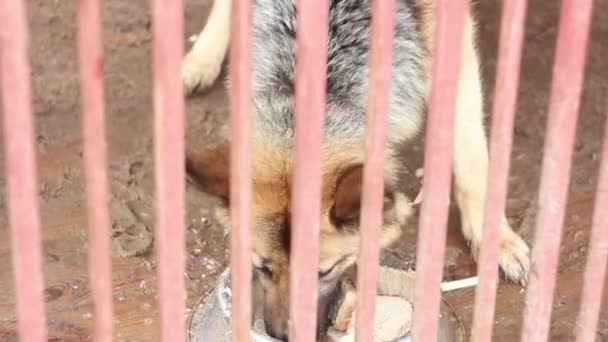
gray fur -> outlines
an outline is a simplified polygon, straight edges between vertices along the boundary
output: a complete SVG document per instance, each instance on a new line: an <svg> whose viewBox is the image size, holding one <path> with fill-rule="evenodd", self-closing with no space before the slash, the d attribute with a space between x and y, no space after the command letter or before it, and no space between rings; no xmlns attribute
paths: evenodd
<svg viewBox="0 0 608 342"><path fill-rule="evenodd" d="M254 0L254 92L256 139L272 139L274 145L278 142L288 148L292 147L294 122L294 96L296 29L295 0ZM327 112L324 130L327 143L338 142L362 146L364 138L368 81L368 59L371 6L371 0L330 0L330 10L327 76L327 103L340 108L340 113ZM397 143L409 138L420 125L428 87L428 77L424 70L423 64L427 56L419 33L416 28L415 10L411 0L397 0L397 6L393 58L393 73L390 97L389 134L387 138L390 143Z"/></svg>

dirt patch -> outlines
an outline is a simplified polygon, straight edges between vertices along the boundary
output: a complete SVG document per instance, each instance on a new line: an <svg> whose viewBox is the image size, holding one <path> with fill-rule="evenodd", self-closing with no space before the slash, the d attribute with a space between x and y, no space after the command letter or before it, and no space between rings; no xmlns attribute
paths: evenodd
<svg viewBox="0 0 608 342"><path fill-rule="evenodd" d="M123 163L112 165L110 169L111 198L110 205L112 220L112 239L113 255L118 257L139 256L145 255L151 250L154 234L154 209L153 176L151 172L153 165L150 155L152 151L144 147L141 152L130 156Z"/></svg>

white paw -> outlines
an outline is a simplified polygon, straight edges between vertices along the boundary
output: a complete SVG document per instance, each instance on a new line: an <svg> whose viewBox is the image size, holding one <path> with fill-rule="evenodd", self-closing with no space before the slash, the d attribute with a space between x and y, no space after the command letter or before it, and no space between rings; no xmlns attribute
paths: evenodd
<svg viewBox="0 0 608 342"><path fill-rule="evenodd" d="M526 242L511 229L503 229L503 235L501 245L501 251L499 259L500 268L505 277L511 281L518 282L524 285L527 281L530 268L530 250Z"/></svg>
<svg viewBox="0 0 608 342"><path fill-rule="evenodd" d="M499 264L501 272L505 278L511 281L525 285L527 281L530 268L530 250L526 242L509 227L506 223L502 228L502 239L500 247ZM479 252L479 243L472 242L472 251L475 258L477 260Z"/></svg>
<svg viewBox="0 0 608 342"><path fill-rule="evenodd" d="M222 61L218 61L217 59L210 60L204 56L200 56L190 51L184 58L182 68L182 78L185 92L189 94L197 91L206 89L213 85L217 79L221 71Z"/></svg>

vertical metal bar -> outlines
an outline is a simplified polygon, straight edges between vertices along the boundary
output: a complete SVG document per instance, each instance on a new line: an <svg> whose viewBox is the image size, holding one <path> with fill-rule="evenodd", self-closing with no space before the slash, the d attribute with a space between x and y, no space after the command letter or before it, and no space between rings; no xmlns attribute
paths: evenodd
<svg viewBox="0 0 608 342"><path fill-rule="evenodd" d="M606 270L608 259L608 120L606 120L603 145L603 151L600 168L594 211L592 231L591 232L582 292L581 302L576 327L576 342L592 342L596 340L596 334L599 314L601 306Z"/></svg>
<svg viewBox="0 0 608 342"><path fill-rule="evenodd" d="M437 24L435 32L435 48L432 75L432 87L430 97L425 146L423 190L423 201L421 209L417 253L415 298L413 318L413 337L415 341L436 341L440 303L440 286L443 268L449 203L450 199L451 175L456 105L461 62L465 18L468 8L468 0L438 0L436 4Z"/></svg>
<svg viewBox="0 0 608 342"><path fill-rule="evenodd" d="M36 152L34 142L34 127L32 115L29 44L28 29L26 19L26 10L24 1L14 0L0 0L0 47L3 103L4 107L4 131L6 162L6 174L8 186L9 212L12 246L12 255L17 301L18 323L20 341L35 342L46 340L45 311L43 293L44 282L41 261L41 237L38 200L36 161Z"/></svg>
<svg viewBox="0 0 608 342"><path fill-rule="evenodd" d="M498 277L498 260L500 251L501 227L506 199L514 120L519 79L522 45L527 4L527 0L502 1L503 2L494 103L493 107L490 152L490 158L483 237L480 251L478 267L479 285L476 292L474 317L472 333L474 342L491 341L494 316L496 292Z"/></svg>
<svg viewBox="0 0 608 342"><path fill-rule="evenodd" d="M102 342L112 342L112 261L110 253L110 231L109 227L107 165L106 149L104 107L103 70L103 58L100 9L98 0L82 0L77 2L78 10L78 42L80 62L80 78L82 90L84 155L88 208L88 223L89 245L88 268L95 314L95 341Z"/></svg>
<svg viewBox="0 0 608 342"><path fill-rule="evenodd" d="M289 336L291 341L300 342L312 342L316 340L317 322L319 243L319 223L321 184L320 154L326 95L326 72L329 5L327 0L312 1L308 0L298 0L297 5L297 44L295 100L296 122L294 168L292 202L290 297L290 327Z"/></svg>
<svg viewBox="0 0 608 342"><path fill-rule="evenodd" d="M230 53L229 57L230 99L230 133L231 137L230 158L230 181L231 247L232 320L232 341L237 342L250 341L251 319L251 281L252 277L251 262L251 252L252 248L251 235L252 161L252 57L252 0L241 0L232 2Z"/></svg>
<svg viewBox="0 0 608 342"><path fill-rule="evenodd" d="M532 256L533 266L527 290L526 305L522 337L522 341L546 341L548 336L557 269L565 206L567 196L572 155L579 107L591 14L593 0L562 0L551 94L548 113L547 135L545 139L543 164L539 194L539 210L536 223L535 245Z"/></svg>
<svg viewBox="0 0 608 342"><path fill-rule="evenodd" d="M180 70L183 54L183 0L152 0L153 32L155 135L155 163L157 218L156 237L157 245L159 300L161 340L169 342L178 341L185 341L185 302L184 257L185 241L184 216L185 177L184 144L184 101Z"/></svg>
<svg viewBox="0 0 608 342"><path fill-rule="evenodd" d="M373 337L373 332L378 275L380 247L380 233L383 220L384 186L384 158L386 143L387 120L389 111L389 100L391 81L393 40L395 13L395 0L385 0L372 2L370 65L370 81L369 85L366 142L366 161L364 166L363 179L361 218L361 249L358 262L359 271L357 290L356 341L371 341Z"/></svg>

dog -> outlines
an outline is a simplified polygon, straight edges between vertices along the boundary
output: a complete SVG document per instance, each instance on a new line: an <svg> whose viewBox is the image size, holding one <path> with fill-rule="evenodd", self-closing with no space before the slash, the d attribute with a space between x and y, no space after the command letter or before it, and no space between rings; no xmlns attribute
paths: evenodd
<svg viewBox="0 0 608 342"><path fill-rule="evenodd" d="M253 0L253 81L254 101L253 162L253 265L255 277L263 289L263 311L266 328L271 336L286 340L288 331L289 303L290 189L293 170L295 52L296 40L296 0ZM359 218L365 133L371 0L330 0L327 75L327 106L322 147L322 186L320 222L319 315L326 309L326 301L336 287L339 277L356 262L360 240ZM412 211L409 199L403 192L398 170L404 166L397 153L397 146L415 139L423 126L429 96L435 22L435 0L397 0L394 41L385 173L384 218L380 243L384 248L396 240ZM462 232L469 243L474 257L478 255L481 241L488 168L487 143L483 123L483 105L478 56L475 45L475 22L470 11L465 20L461 73L457 103L453 154L454 196L461 215ZM217 79L229 45L231 0L215 0L206 25L185 57L182 72L185 89L192 92L211 86ZM199 148L187 155L187 171L207 192L229 200L229 142ZM529 249L525 241L513 231L503 215L499 265L504 277L517 282L525 282L530 266Z"/></svg>

